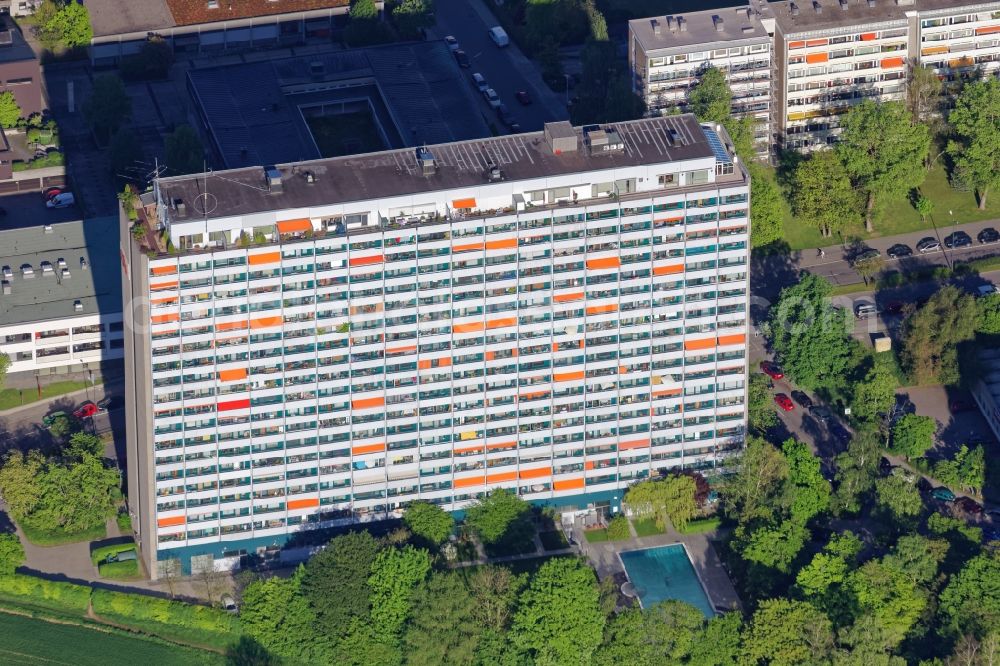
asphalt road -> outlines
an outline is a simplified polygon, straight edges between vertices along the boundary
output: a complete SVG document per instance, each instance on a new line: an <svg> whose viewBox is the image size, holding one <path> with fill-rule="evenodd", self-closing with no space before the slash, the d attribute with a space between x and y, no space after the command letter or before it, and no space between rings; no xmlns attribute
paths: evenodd
<svg viewBox="0 0 1000 666"><path fill-rule="evenodd" d="M521 52L513 41L505 48L498 48L489 37L488 29L499 24L480 0L435 0L436 26L428 31L428 37L441 39L447 35L454 36L471 61L471 68L464 69L470 86L472 73L479 72L494 89L525 132L541 130L546 121L568 119L568 113L564 102L545 85L537 69ZM475 92L482 111L488 122L493 123L501 133L507 131L479 93ZM526 90L532 99L532 105L524 106L515 99L515 92Z"/></svg>
<svg viewBox="0 0 1000 666"><path fill-rule="evenodd" d="M989 220L955 226L942 226L939 221L935 228L899 235L865 241L863 246L879 250L885 259L885 270L914 270L927 266L948 266L955 260L964 261L1000 254L1000 243L981 245L976 241L979 231L991 227L1000 230L1000 221ZM834 245L823 248L825 256L820 256L818 250L805 250L793 253L791 259L800 267L827 278L833 283L842 285L860 283L862 279L851 266L850 259L856 250L848 246ZM901 243L909 246L915 253L917 243L928 235L937 238L942 250L926 254L918 254L898 260L889 259L885 254L889 247ZM965 231L973 240L973 245L964 248L948 249L944 247L944 239L956 230Z"/></svg>

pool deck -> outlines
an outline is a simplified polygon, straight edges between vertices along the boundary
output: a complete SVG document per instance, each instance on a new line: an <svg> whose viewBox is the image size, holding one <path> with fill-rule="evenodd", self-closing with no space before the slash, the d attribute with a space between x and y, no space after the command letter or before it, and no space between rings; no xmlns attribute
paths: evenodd
<svg viewBox="0 0 1000 666"><path fill-rule="evenodd" d="M590 543L583 536L583 524L578 520L574 528L582 554L587 556L601 579L624 570L618 553L628 551L677 544L685 544L693 566L705 588L713 607L717 609L742 609L741 602L729 577L710 542L707 534L681 535L671 528L665 533L641 538L634 536L626 540Z"/></svg>

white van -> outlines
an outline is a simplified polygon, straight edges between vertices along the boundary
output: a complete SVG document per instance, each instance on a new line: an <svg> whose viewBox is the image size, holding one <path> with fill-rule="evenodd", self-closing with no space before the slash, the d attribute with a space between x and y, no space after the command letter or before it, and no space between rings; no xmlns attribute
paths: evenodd
<svg viewBox="0 0 1000 666"><path fill-rule="evenodd" d="M496 45L502 48L507 46L510 42L508 35L503 28L499 26L496 26L489 29L489 35Z"/></svg>
<svg viewBox="0 0 1000 666"><path fill-rule="evenodd" d="M483 75L477 72L472 74L472 79L474 84L479 92L483 93L490 87Z"/></svg>

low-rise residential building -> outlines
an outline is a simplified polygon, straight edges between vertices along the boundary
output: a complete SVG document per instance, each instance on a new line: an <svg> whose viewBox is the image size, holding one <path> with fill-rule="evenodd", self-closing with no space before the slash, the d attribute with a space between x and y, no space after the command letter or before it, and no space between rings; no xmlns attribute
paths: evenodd
<svg viewBox="0 0 1000 666"><path fill-rule="evenodd" d="M22 112L22 117L27 117L33 114L42 112L46 107L42 89L42 80L40 63L18 27L8 15L0 14L0 92L12 92Z"/></svg>
<svg viewBox="0 0 1000 666"><path fill-rule="evenodd" d="M767 154L770 142L771 58L771 39L756 13L747 6L633 20L629 22L628 54L634 92L643 98L650 114L662 114L685 110L688 94L706 67L715 67L725 75L733 94L732 111L735 116L755 118L755 141L762 156Z"/></svg>
<svg viewBox="0 0 1000 666"><path fill-rule="evenodd" d="M532 501L574 508L619 500L626 486L671 468L713 469L743 445L747 367L749 178L723 129L698 123L690 114L584 128L553 122L540 132L271 166L159 179L138 223L149 230L138 244L124 215L121 224L126 331L126 419L129 465L129 505L147 567L156 576L161 562L255 554L306 530L397 516L407 503L420 498L459 511L493 488L507 488Z"/></svg>
<svg viewBox="0 0 1000 666"><path fill-rule="evenodd" d="M11 360L10 372L31 372L42 374L98 369L102 362L124 358L122 311L119 273L121 264L115 247L106 241L119 231L116 217L60 222L0 230L0 271L0 348Z"/></svg>

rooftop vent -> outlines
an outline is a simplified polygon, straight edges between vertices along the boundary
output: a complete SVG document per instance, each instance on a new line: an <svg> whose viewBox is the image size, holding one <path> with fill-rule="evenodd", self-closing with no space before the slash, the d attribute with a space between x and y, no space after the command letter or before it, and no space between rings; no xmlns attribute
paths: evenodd
<svg viewBox="0 0 1000 666"><path fill-rule="evenodd" d="M798 6L793 2L790 2L789 5L790 14L793 16L798 16L800 11Z"/></svg>
<svg viewBox="0 0 1000 666"><path fill-rule="evenodd" d="M868 7L871 8L875 8L876 4L876 0L867 0Z"/></svg>
<svg viewBox="0 0 1000 666"><path fill-rule="evenodd" d="M685 18L680 15L677 19L678 29L682 32L687 32L687 22Z"/></svg>
<svg viewBox="0 0 1000 666"><path fill-rule="evenodd" d="M567 121L552 122L545 123L544 128L544 137L553 154L558 155L565 152L575 152L578 148L578 140L577 135L571 124Z"/></svg>
<svg viewBox="0 0 1000 666"><path fill-rule="evenodd" d="M63 268L60 275L62 279L68 279L72 276L70 272L67 268Z"/></svg>
<svg viewBox="0 0 1000 666"><path fill-rule="evenodd" d="M651 20L651 27L653 31L653 34L659 36L661 33L661 29L659 21L653 17Z"/></svg>
<svg viewBox="0 0 1000 666"><path fill-rule="evenodd" d="M9 295L12 293L12 289L11 282L7 280L3 280L1 284L2 284L2 293L5 295Z"/></svg>
<svg viewBox="0 0 1000 666"><path fill-rule="evenodd" d="M615 130L610 128L606 129L596 127L585 132L585 141L589 148L592 155L608 154L616 152L620 152L624 150L624 143L621 138Z"/></svg>
<svg viewBox="0 0 1000 666"><path fill-rule="evenodd" d="M280 171L274 166L266 166L264 169L266 182L269 192L273 194L279 194L283 191L282 182L282 177Z"/></svg>
<svg viewBox="0 0 1000 666"><path fill-rule="evenodd" d="M896 4L899 6L906 6L913 5L915 1L916 0L896 0Z"/></svg>
<svg viewBox="0 0 1000 666"><path fill-rule="evenodd" d="M61 269L65 268L67 264L64 258L61 257L57 259L57 266Z"/></svg>
<svg viewBox="0 0 1000 666"><path fill-rule="evenodd" d="M305 171L304 175L306 182L311 185L316 182L315 174L311 171Z"/></svg>
<svg viewBox="0 0 1000 666"><path fill-rule="evenodd" d="M425 147L420 147L415 150L416 159L423 176L428 177L436 174L436 162L434 157L430 150Z"/></svg>
<svg viewBox="0 0 1000 666"><path fill-rule="evenodd" d="M13 37L12 32L9 28L0 29L0 47L7 47L13 45Z"/></svg>
<svg viewBox="0 0 1000 666"><path fill-rule="evenodd" d="M752 26L748 25L744 25L741 29L742 33L747 34L754 32L754 28Z"/></svg>
<svg viewBox="0 0 1000 666"><path fill-rule="evenodd" d="M75 300L73 304L74 310L75 311L80 313L83 309L83 305L81 301L79 300Z"/></svg>
<svg viewBox="0 0 1000 666"><path fill-rule="evenodd" d="M36 276L35 275L33 268L30 264L25 264L21 266L21 272L24 279L30 279Z"/></svg>
<svg viewBox="0 0 1000 666"><path fill-rule="evenodd" d="M813 7L816 14L821 14L822 12L822 6L817 0L813 0Z"/></svg>
<svg viewBox="0 0 1000 666"><path fill-rule="evenodd" d="M85 257L80 257L80 266L82 270L88 270L88 263Z"/></svg>
<svg viewBox="0 0 1000 666"><path fill-rule="evenodd" d="M46 234L50 234L53 232L53 228L51 224L45 224L43 228L43 233Z"/></svg>
<svg viewBox="0 0 1000 666"><path fill-rule="evenodd" d="M186 204L181 200L177 200L176 207L177 212L179 217L182 217L186 215Z"/></svg>
<svg viewBox="0 0 1000 666"><path fill-rule="evenodd" d="M676 32L676 24L674 20L674 17L670 16L665 16L666 20L668 29L672 32Z"/></svg>
<svg viewBox="0 0 1000 666"><path fill-rule="evenodd" d="M724 21L722 17L717 15L713 15L712 19L717 32L724 32Z"/></svg>
<svg viewBox="0 0 1000 666"><path fill-rule="evenodd" d="M848 11L849 7L848 0L840 0L840 6L843 11Z"/></svg>
<svg viewBox="0 0 1000 666"><path fill-rule="evenodd" d="M54 269L51 263L47 261L40 262L40 268L43 275L54 274Z"/></svg>

